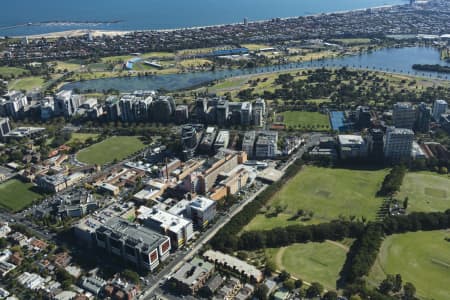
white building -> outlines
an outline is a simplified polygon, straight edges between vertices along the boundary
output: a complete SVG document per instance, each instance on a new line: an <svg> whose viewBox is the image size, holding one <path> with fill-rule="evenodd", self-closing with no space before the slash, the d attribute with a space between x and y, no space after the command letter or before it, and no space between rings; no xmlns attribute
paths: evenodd
<svg viewBox="0 0 450 300"><path fill-rule="evenodd" d="M339 135L338 137L340 157L342 159L363 158L367 156L367 145L364 139L359 135Z"/></svg>
<svg viewBox="0 0 450 300"><path fill-rule="evenodd" d="M20 284L25 287L29 289L34 290L40 289L43 285L45 281L46 280L37 274L33 273L24 272L24 273L20 275L17 279Z"/></svg>
<svg viewBox="0 0 450 300"><path fill-rule="evenodd" d="M0 223L0 238L4 238L11 232L11 228L9 226L7 222L3 223Z"/></svg>
<svg viewBox="0 0 450 300"><path fill-rule="evenodd" d="M389 127L386 134L385 149L384 153L386 158L392 161L408 160L411 156L414 136L414 132L410 129L401 128L397 128Z"/></svg>
<svg viewBox="0 0 450 300"><path fill-rule="evenodd" d="M203 228L207 226L214 218L216 214L216 202L212 200L202 196L198 196L190 203L186 210L188 216L193 222L197 227Z"/></svg>
<svg viewBox="0 0 450 300"><path fill-rule="evenodd" d="M158 230L159 232L168 236L171 238L171 245L175 248L181 247L192 238L193 234L193 225L191 221L174 214L167 212L155 207L149 208L145 206L141 206L137 212L137 218L143 225L148 227L154 230Z"/></svg>
<svg viewBox="0 0 450 300"><path fill-rule="evenodd" d="M433 118L437 121L439 122L441 115L442 114L446 113L446 111L448 107L448 103L444 100L436 100L434 103L432 111Z"/></svg>

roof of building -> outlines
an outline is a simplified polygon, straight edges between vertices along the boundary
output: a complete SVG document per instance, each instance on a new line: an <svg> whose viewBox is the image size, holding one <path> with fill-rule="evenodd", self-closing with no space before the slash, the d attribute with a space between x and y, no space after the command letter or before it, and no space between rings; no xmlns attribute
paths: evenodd
<svg viewBox="0 0 450 300"><path fill-rule="evenodd" d="M265 169L258 174L258 178L271 182L275 182L279 180L283 176L283 172L280 171L270 167Z"/></svg>
<svg viewBox="0 0 450 300"><path fill-rule="evenodd" d="M157 248L161 244L168 239L166 236L160 234L155 231L148 228L128 221L117 217L114 217L109 220L101 227L97 229L97 232L113 235L115 239L123 241L136 247L141 248L144 252L145 249L150 250Z"/></svg>
<svg viewBox="0 0 450 300"><path fill-rule="evenodd" d="M215 204L215 201L212 200L208 198L201 196L197 196L190 204L191 208L194 208L201 211L204 211L211 207L211 206Z"/></svg>
<svg viewBox="0 0 450 300"><path fill-rule="evenodd" d="M173 276L174 279L185 284L189 286L195 285L199 279L209 273L214 269L214 265L199 258L194 258L193 260L184 264Z"/></svg>
<svg viewBox="0 0 450 300"><path fill-rule="evenodd" d="M390 127L389 129L388 127L388 133L398 135L414 135L414 133L411 129L401 128Z"/></svg>
<svg viewBox="0 0 450 300"><path fill-rule="evenodd" d="M257 280L262 280L263 276L261 271L255 267L247 263L232 256L220 252L218 251L208 250L202 255L207 259L230 267L231 268L235 269L240 273L242 273Z"/></svg>
<svg viewBox="0 0 450 300"><path fill-rule="evenodd" d="M338 140L341 145L358 144L364 144L364 139L359 135L338 135Z"/></svg>
<svg viewBox="0 0 450 300"><path fill-rule="evenodd" d="M143 220L150 219L160 224L160 226L170 230L174 232L178 232L187 226L192 222L188 220L173 214L154 207L150 208L145 206L141 206L138 210L138 219Z"/></svg>

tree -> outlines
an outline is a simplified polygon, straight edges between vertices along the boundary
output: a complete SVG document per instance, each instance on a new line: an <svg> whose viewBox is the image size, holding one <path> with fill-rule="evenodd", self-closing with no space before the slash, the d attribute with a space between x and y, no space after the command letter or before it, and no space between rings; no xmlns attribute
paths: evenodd
<svg viewBox="0 0 450 300"><path fill-rule="evenodd" d="M268 295L267 295L269 291L268 287L264 284L260 284L256 289L254 295L257 299L262 300L266 300L268 299Z"/></svg>
<svg viewBox="0 0 450 300"><path fill-rule="evenodd" d="M325 300L337 300L338 298L338 294L334 291L329 291L325 293L322 299Z"/></svg>
<svg viewBox="0 0 450 300"><path fill-rule="evenodd" d="M401 290L402 286L402 278L400 274L397 274L395 277L393 289L394 292L399 292Z"/></svg>
<svg viewBox="0 0 450 300"><path fill-rule="evenodd" d="M264 271L267 276L269 276L273 274L276 270L276 266L274 262L269 260L270 261L267 261Z"/></svg>
<svg viewBox="0 0 450 300"><path fill-rule="evenodd" d="M386 278L381 282L379 287L379 291L384 294L387 295L393 290L395 283L395 279L393 275L389 274L388 274Z"/></svg>
<svg viewBox="0 0 450 300"><path fill-rule="evenodd" d="M300 288L302 287L303 283L304 282L300 279L296 279L298 280L295 280L295 288L299 289Z"/></svg>
<svg viewBox="0 0 450 300"><path fill-rule="evenodd" d="M408 282L404 285L403 289L404 293L404 297L406 300L410 300L415 299L416 288L415 287L412 283Z"/></svg>
<svg viewBox="0 0 450 300"><path fill-rule="evenodd" d="M288 279L283 282L283 286L289 291L291 291L295 289L295 283L293 279Z"/></svg>
<svg viewBox="0 0 450 300"><path fill-rule="evenodd" d="M4 238L0 238L0 248L2 249L6 248L8 244L6 239Z"/></svg>
<svg viewBox="0 0 450 300"><path fill-rule="evenodd" d="M308 289L307 288L306 295L309 299L310 298L316 297L321 295L323 291L324 288L323 287L320 283L315 282L314 281Z"/></svg>
<svg viewBox="0 0 450 300"><path fill-rule="evenodd" d="M122 276L126 279L130 281L135 284L138 284L140 279L139 278L139 274L134 271L127 269L122 272Z"/></svg>
<svg viewBox="0 0 450 300"><path fill-rule="evenodd" d="M409 198L407 197L406 196L403 202L403 208L405 209L409 208L408 207Z"/></svg>
<svg viewBox="0 0 450 300"><path fill-rule="evenodd" d="M279 276L278 277L281 282L283 282L290 278L291 274L284 270L279 274Z"/></svg>

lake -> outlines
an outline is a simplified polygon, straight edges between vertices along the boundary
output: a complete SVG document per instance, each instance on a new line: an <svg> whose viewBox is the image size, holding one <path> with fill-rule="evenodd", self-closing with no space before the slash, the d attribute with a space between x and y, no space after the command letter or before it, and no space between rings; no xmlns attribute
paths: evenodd
<svg viewBox="0 0 450 300"><path fill-rule="evenodd" d="M168 29L242 22L245 17L250 21L270 19L276 17L291 17L339 11L351 10L388 5L407 4L409 0L246 0L133 0L129 1L119 0L79 0L75 1L59 0L18 0L8 1L4 0L1 5L0 18L0 36L19 36L45 33L77 29L126 30L161 29ZM85 24L99 22L110 22L112 21L121 21L113 24ZM51 22L56 20L58 23L37 24L41 22ZM74 24L69 22L87 22L79 24ZM63 24L58 22L68 22Z"/></svg>
<svg viewBox="0 0 450 300"><path fill-rule="evenodd" d="M440 55L438 50L434 48L422 47L407 47L405 48L389 48L359 55L351 56L300 63L294 63L285 65L253 68L249 69L223 70L204 72L163 75L155 75L144 77L108 78L69 83L61 87L64 89L95 90L100 92L110 89L114 89L124 92L130 92L136 90L166 90L171 91L192 88L216 80L227 78L252 74L267 73L285 70L324 67L344 67L374 70L418 76L439 78L449 80L450 74L440 74L433 72L417 72L412 69L412 64L438 64L450 66L450 64L440 60Z"/></svg>

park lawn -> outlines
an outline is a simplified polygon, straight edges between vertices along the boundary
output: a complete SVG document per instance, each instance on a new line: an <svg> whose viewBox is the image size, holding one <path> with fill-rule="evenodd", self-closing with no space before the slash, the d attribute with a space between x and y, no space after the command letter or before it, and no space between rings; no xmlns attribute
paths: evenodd
<svg viewBox="0 0 450 300"><path fill-rule="evenodd" d="M267 44L255 44L249 43L251 44L241 44L241 48L242 47L249 49L251 51L257 51L261 49L271 48L273 47Z"/></svg>
<svg viewBox="0 0 450 300"><path fill-rule="evenodd" d="M12 179L0 184L0 206L10 211L15 212L22 210L33 203L33 201L38 200L43 198L43 196L33 191L32 192L33 183L24 183L21 181L16 179Z"/></svg>
<svg viewBox="0 0 450 300"><path fill-rule="evenodd" d="M348 249L348 247L338 242L333 242L328 241L321 243L312 242L304 244L294 244L286 247L266 249L266 258L274 262L278 270L285 270L290 273L293 277L304 280L309 283L314 282L319 282L328 290L337 290L336 283L339 278L339 274L345 262Z"/></svg>
<svg viewBox="0 0 450 300"><path fill-rule="evenodd" d="M233 77L235 78L231 78L224 80L222 80L217 83L210 88L211 90L215 90L215 91L219 90L228 89L232 90L233 89L237 89L241 87L247 82L247 79L242 77Z"/></svg>
<svg viewBox="0 0 450 300"><path fill-rule="evenodd" d="M202 67L206 65L212 65L212 61L205 59L188 59L184 60L183 60L179 63L182 67L189 68Z"/></svg>
<svg viewBox="0 0 450 300"><path fill-rule="evenodd" d="M136 136L114 136L103 141L86 148L79 151L76 156L79 161L89 164L96 164L101 165L109 163L115 160L122 160L145 147L144 143Z"/></svg>
<svg viewBox="0 0 450 300"><path fill-rule="evenodd" d="M279 116L282 116L283 122L287 127L289 127L319 130L329 130L330 126L329 119L327 115L316 112L294 111L287 111L278 114L275 120L278 122Z"/></svg>
<svg viewBox="0 0 450 300"><path fill-rule="evenodd" d="M331 42L336 43L338 43L349 46L354 45L369 44L371 41L371 39L367 38L343 38L341 39L332 39Z"/></svg>
<svg viewBox="0 0 450 300"><path fill-rule="evenodd" d="M297 175L284 185L282 189L270 200L265 210L271 212L279 205L284 210L276 216L266 216L263 210L243 229L247 231L254 230L263 230L297 224L314 224L336 220L341 216L348 217L354 216L358 218L363 217L370 221L376 218L378 210L382 204L383 198L375 196L380 187L382 182L388 171L387 169L377 170L360 170L340 169L322 168L310 166L306 166ZM300 208L314 213L312 219L305 221L294 218Z"/></svg>
<svg viewBox="0 0 450 300"><path fill-rule="evenodd" d="M375 264L373 266L369 276L369 283L373 285L378 285L386 276L386 274L401 274L403 282L410 282L414 284L417 290L417 296L421 299L427 299L442 300L447 299L450 294L450 287L449 283L450 273L450 243L444 239L450 238L450 231L446 231L413 232L402 234L398 234L390 236L384 240Z"/></svg>
<svg viewBox="0 0 450 300"><path fill-rule="evenodd" d="M110 56L101 58L101 62L106 63L124 63L129 60L133 58L135 58L138 56L126 55L120 55L118 56Z"/></svg>
<svg viewBox="0 0 450 300"><path fill-rule="evenodd" d="M171 52L148 52L150 53L145 53L140 57L147 58L163 58L167 59L174 58L175 56L175 54Z"/></svg>
<svg viewBox="0 0 450 300"><path fill-rule="evenodd" d="M450 207L450 178L446 175L439 175L428 172L415 172L413 173L407 173L399 192L396 197L397 199L402 200L406 197L409 197L408 206L408 212L420 211L423 212L444 211Z"/></svg>
<svg viewBox="0 0 450 300"><path fill-rule="evenodd" d="M78 70L81 66L82 65L73 62L63 61L56 61L54 62L55 66L55 69L58 70L64 71L65 70L70 71L68 72Z"/></svg>
<svg viewBox="0 0 450 300"><path fill-rule="evenodd" d="M15 77L24 75L29 73L26 69L14 67L1 66L0 69L0 75L5 78L8 77L14 76Z"/></svg>
<svg viewBox="0 0 450 300"><path fill-rule="evenodd" d="M10 83L10 87L8 87L12 90L21 90L30 91L34 89L37 89L42 88L45 82L45 79L39 76L33 76L29 77L26 77L18 79L15 80Z"/></svg>
<svg viewBox="0 0 450 300"><path fill-rule="evenodd" d="M70 144L75 142L79 142L83 143L86 142L87 139L92 138L95 140L99 135L100 134L92 133L72 133L71 138L67 143Z"/></svg>

